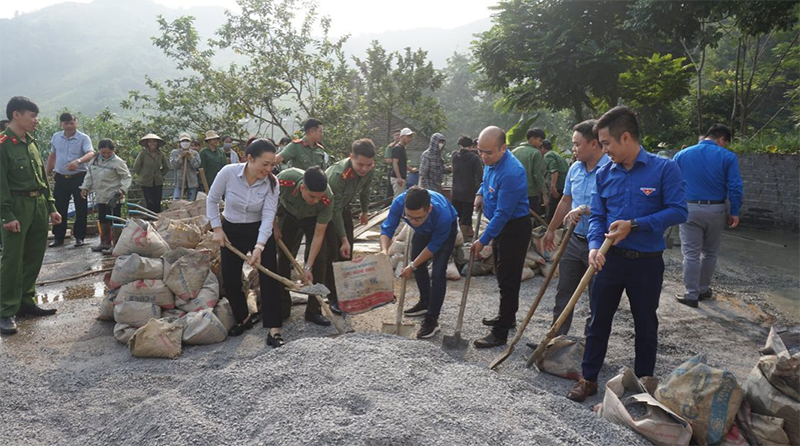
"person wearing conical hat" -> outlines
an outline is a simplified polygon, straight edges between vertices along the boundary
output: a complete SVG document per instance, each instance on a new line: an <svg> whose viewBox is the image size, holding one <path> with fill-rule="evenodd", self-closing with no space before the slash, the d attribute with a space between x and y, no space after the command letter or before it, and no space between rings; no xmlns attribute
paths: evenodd
<svg viewBox="0 0 800 446"><path fill-rule="evenodd" d="M161 213L161 201L163 193L163 186L164 178L169 169L167 156L159 150L166 142L155 134L150 133L141 138L139 142L143 149L136 158L134 163L133 170L137 177L142 190L145 202L145 207L151 211L157 213Z"/></svg>
<svg viewBox="0 0 800 446"><path fill-rule="evenodd" d="M189 134L184 132L179 135L179 147L170 152L169 160L169 164L174 173L175 182L173 196L173 200L183 199L182 194L183 189L187 192L187 199L194 202L198 188L198 178L197 171L201 165L201 161L199 152L192 150L191 147L192 139Z"/></svg>
<svg viewBox="0 0 800 446"><path fill-rule="evenodd" d="M207 147L201 150L200 154L201 160L201 166L204 170L204 174L210 188L219 171L227 164L227 158L223 150L218 149L221 137L213 130L208 130L206 134L205 140Z"/></svg>

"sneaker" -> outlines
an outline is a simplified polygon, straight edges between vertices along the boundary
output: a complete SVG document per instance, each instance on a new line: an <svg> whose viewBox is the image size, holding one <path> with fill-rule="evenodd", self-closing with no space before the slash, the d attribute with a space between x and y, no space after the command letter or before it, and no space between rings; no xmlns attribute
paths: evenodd
<svg viewBox="0 0 800 446"><path fill-rule="evenodd" d="M424 315L427 311L428 307L427 303L422 303L424 302L420 301L410 308L404 311L405 316L420 316Z"/></svg>
<svg viewBox="0 0 800 446"><path fill-rule="evenodd" d="M419 330L416 335L418 339L427 339L433 337L440 329L438 325L438 319L430 316L426 316Z"/></svg>

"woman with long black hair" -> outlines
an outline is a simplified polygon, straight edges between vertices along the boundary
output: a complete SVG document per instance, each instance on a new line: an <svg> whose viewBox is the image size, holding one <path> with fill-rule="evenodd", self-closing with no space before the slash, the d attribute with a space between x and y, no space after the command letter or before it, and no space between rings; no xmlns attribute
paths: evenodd
<svg viewBox="0 0 800 446"><path fill-rule="evenodd" d="M257 322L257 316L249 313L241 283L243 260L224 246L228 242L241 252L253 251L248 262L251 266L258 263L273 271L277 271L276 245L273 233L273 223L278 204L279 190L276 179L272 173L275 164L276 148L272 143L264 139L256 139L246 147L246 162L226 165L221 169L212 185L207 198L207 214L214 232L214 240L221 245L221 264L223 280L228 298L237 323L229 332L229 336L238 336ZM269 329L267 344L278 348L286 343L281 334L282 318L279 283L259 272L263 326ZM224 221L220 220L219 203L224 194L225 198Z"/></svg>

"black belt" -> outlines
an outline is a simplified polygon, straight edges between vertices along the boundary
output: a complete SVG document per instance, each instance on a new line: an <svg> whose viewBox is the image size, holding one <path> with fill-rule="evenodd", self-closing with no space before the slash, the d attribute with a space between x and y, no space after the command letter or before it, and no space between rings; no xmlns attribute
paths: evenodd
<svg viewBox="0 0 800 446"><path fill-rule="evenodd" d="M652 252L642 252L638 251L626 250L616 247L610 247L610 252L614 254L622 257L628 259L651 258L655 257L659 257L662 255L662 251Z"/></svg>
<svg viewBox="0 0 800 446"><path fill-rule="evenodd" d="M41 190L29 191L15 191L13 190L9 192L12 193L10 194L17 196L34 198L39 196L43 194Z"/></svg>
<svg viewBox="0 0 800 446"><path fill-rule="evenodd" d="M83 175L86 173L84 172L79 172L79 173L68 175L61 174L59 173L55 173L56 177L60 177L65 179L69 179L76 178L81 175Z"/></svg>
<svg viewBox="0 0 800 446"><path fill-rule="evenodd" d="M587 237L580 234L574 233L573 232L573 236L579 240L583 241L587 241L588 239Z"/></svg>
<svg viewBox="0 0 800 446"><path fill-rule="evenodd" d="M725 200L687 200L687 203L696 204L712 205L715 204L725 204Z"/></svg>

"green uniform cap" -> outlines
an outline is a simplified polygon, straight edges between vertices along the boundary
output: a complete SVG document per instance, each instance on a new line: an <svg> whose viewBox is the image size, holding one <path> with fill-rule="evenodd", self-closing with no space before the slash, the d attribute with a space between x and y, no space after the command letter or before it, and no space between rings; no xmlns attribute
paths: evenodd
<svg viewBox="0 0 800 446"><path fill-rule="evenodd" d="M334 196L331 190L330 186L328 186L324 197L315 205L310 205L303 199L300 188L303 182L304 171L297 168L290 168L279 173L277 177L279 182L280 190L279 205L298 220L315 216L318 224L327 224L332 220L334 203Z"/></svg>

